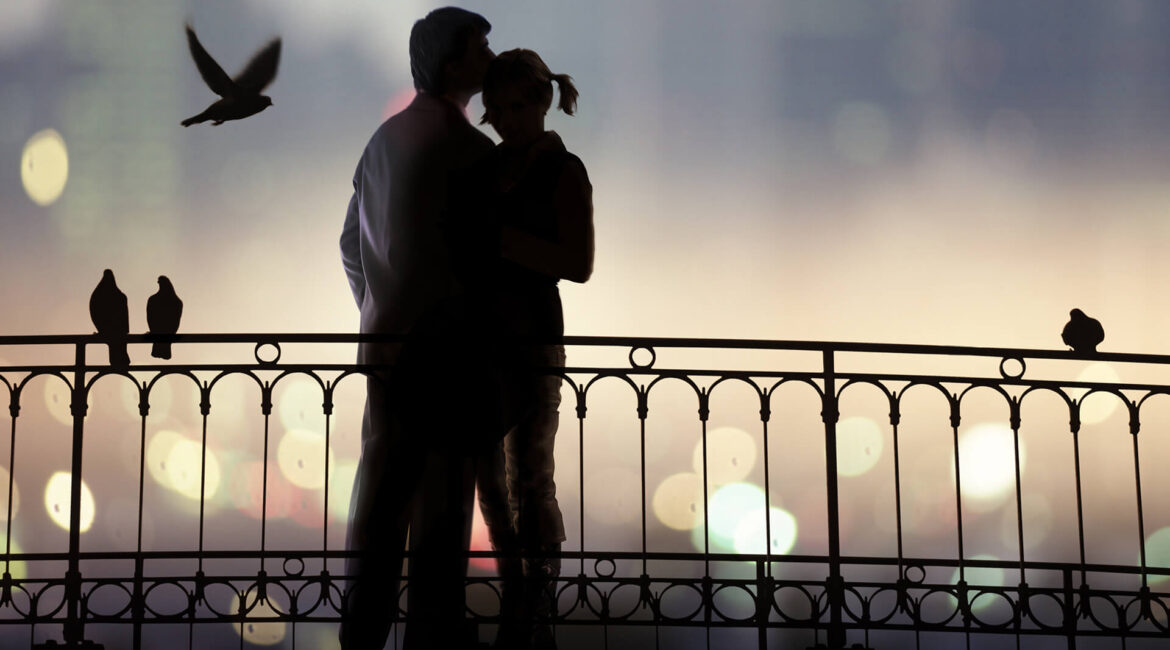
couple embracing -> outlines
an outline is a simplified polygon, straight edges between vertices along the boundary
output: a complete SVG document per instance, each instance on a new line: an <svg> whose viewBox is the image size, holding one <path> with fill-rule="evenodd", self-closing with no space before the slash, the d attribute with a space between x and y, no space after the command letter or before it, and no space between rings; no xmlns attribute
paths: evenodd
<svg viewBox="0 0 1170 650"><path fill-rule="evenodd" d="M592 191L584 166L544 124L556 87L559 109L572 115L578 93L567 75L553 74L535 51L516 49L494 56L486 40L491 25L480 15L448 6L416 22L410 35L410 63L417 94L409 106L383 123L368 142L354 177L354 190L341 235L342 261L361 314L361 333L409 335L404 344L362 343L358 361L390 369L369 374L360 461L351 503L347 571L350 578L340 635L343 648L383 648L398 601L404 547L409 536L411 551L406 649L475 647L475 629L465 622L464 580L476 488L498 562L502 591L497 648L556 648L550 625L564 529L555 491L553 456L561 384L554 368L564 366L563 321L557 281L586 282L593 268ZM469 100L482 89L486 122L503 140L496 146L464 115Z"/></svg>

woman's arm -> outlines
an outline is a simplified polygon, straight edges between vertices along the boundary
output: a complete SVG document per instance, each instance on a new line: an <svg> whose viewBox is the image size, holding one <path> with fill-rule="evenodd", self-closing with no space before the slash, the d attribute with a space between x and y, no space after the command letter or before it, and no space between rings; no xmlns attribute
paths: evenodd
<svg viewBox="0 0 1170 650"><path fill-rule="evenodd" d="M594 254L594 231L592 219L592 188L584 168L577 159L572 159L565 167L558 180L553 199L558 228L558 241L548 241L511 226L504 226L501 231L501 253L503 257L531 269L550 276L580 283L586 282L591 277Z"/></svg>

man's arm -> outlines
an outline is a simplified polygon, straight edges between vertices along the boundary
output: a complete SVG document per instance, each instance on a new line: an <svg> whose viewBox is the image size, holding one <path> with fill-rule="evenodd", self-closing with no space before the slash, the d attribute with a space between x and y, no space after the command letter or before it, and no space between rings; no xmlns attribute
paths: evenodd
<svg viewBox="0 0 1170 650"><path fill-rule="evenodd" d="M558 241L554 242L539 238L514 227L504 226L501 231L501 252L502 256L524 266L550 276L579 283L585 283L591 276L594 256L594 232L592 216L592 188L584 168L579 162L573 159L560 176L553 199L558 226Z"/></svg>
<svg viewBox="0 0 1170 650"><path fill-rule="evenodd" d="M340 246L342 263L359 310L363 303L366 289L365 279L361 259L360 230L358 180L361 168L359 163L359 173L354 180L355 190L348 207L340 238Z"/></svg>

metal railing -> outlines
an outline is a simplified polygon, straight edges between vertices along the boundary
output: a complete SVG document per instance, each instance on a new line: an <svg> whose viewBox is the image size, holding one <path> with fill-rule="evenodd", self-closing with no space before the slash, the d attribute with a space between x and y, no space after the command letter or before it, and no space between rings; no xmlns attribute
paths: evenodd
<svg viewBox="0 0 1170 650"><path fill-rule="evenodd" d="M576 463L557 469L566 523L574 518L558 583L557 630L590 629L600 636L560 635L562 647L621 647L623 634L655 647L928 647L971 646L985 635L1076 648L1078 638L1155 639L1170 634L1169 564L1151 528L1170 517L1170 497L1160 487L1162 456L1140 447L1158 444L1159 396L1170 395L1169 356L964 347L751 340L567 337L569 367L550 370L564 377L559 457ZM243 362L136 364L122 371L92 361L106 357L97 336L0 337L0 354L32 354L42 360L69 349L73 362L0 364L10 419L3 573L0 583L0 640L32 645L51 637L80 648L86 639L112 634L117 646L151 647L153 628L180 635L191 648L223 643L225 628L231 643L316 647L297 627L338 623L345 595L343 525L330 524L330 474L339 391L350 384L358 395L372 366L312 359L318 347L352 356L354 342L375 338L344 334L176 336L176 351L251 349ZM198 534L189 549L151 550L144 543L148 423L157 387L172 380L189 382L198 399L200 452L198 511ZM208 418L229 376L254 384L263 425L258 548L210 549L204 539L219 521L208 510ZM320 493L320 542L282 549L269 538L274 392L293 377L308 378L319 391L323 429ZM133 549L83 550L85 478L104 470L84 464L95 387L108 380L133 387L139 421ZM623 496L637 501L638 539L619 551L592 532L586 458L601 385L632 397L609 409L636 423L638 493ZM26 415L37 383L63 387L69 397L67 550L46 550L41 543L45 526L13 510L18 463L33 449L43 456L41 424ZM717 507L708 443L715 402L734 390L734 418L754 420L753 454L761 456L762 544L715 542ZM656 521L652 477L668 471L697 432L694 473L702 489L693 495L693 530ZM1106 444L1132 451L1133 487L1111 487L1104 500L1087 492L1085 473L1103 454L1082 455L1086 427L1125 429ZM1025 466L1066 476L1048 484L1067 504L1064 537L1036 551L1036 519L1025 511L1039 485ZM842 429L842 403L881 410L877 454L856 466L853 433ZM469 616L489 625L497 620L498 587L490 569L468 577ZM960 456L985 453L964 444L967 420L999 423L1007 454L971 462ZM802 543L777 543L779 501L799 511ZM669 451L646 458L652 406L683 425L653 439ZM1110 546L1133 561L1092 561L1105 523ZM1131 373L1133 381L1072 375L1090 364ZM988 467L1008 472L994 499L981 491ZM474 390L474 367L452 373L452 386ZM1022 436L1029 418L1044 424L1025 432L1036 450L1025 459ZM913 515L910 490L930 505L926 515ZM38 537L23 537L27 552L13 551L24 522ZM1010 531L1006 543L987 541L993 524ZM809 412L818 420L815 430L795 430ZM294 346L310 362L280 360ZM1000 558L973 552L972 545L999 549ZM1107 514L1103 523L1085 514L1088 505ZM848 547L886 549L880 553L849 553ZM151 338L130 336L134 353ZM882 498L892 503L892 512L877 513ZM265 636L265 626L279 626L279 638ZM930 414L942 422L908 424ZM1104 398L1114 406L1088 414ZM1048 504L1049 529L1060 518ZM932 518L942 529L922 534ZM690 367L668 365L672 354ZM777 473L776 463L801 466Z"/></svg>

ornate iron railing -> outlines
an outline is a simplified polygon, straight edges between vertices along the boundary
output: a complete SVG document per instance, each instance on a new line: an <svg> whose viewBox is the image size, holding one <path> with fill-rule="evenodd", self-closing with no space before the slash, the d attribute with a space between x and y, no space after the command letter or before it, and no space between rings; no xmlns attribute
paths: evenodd
<svg viewBox="0 0 1170 650"><path fill-rule="evenodd" d="M1162 423L1170 424L1170 412L1160 413L1169 356L964 347L745 340L568 337L569 367L549 370L564 376L558 479L570 534L558 587L557 629L561 647L952 647L1014 637L1016 646L1077 648L1078 638L1155 639L1170 635L1169 542L1170 498L1163 486ZM215 362L135 364L125 371L102 365L104 345L94 336L0 337L0 355L26 357L0 365L10 419L3 567L0 583L0 646L18 647L60 638L78 648L89 638L122 647L207 647L230 643L317 647L333 634L345 595L343 523L330 508L339 488L330 476L343 390L351 390L348 409L359 409L367 367L349 362L359 335L231 335L179 335L175 348L185 355L213 349ZM175 381L189 385L197 402L198 481L186 476L190 512L170 513L171 519L197 519L197 533L186 548L149 549L148 432L160 387ZM248 444L263 456L249 467L259 472L257 504L245 504L259 524L259 544L214 549L208 540L223 514L210 513L208 428L215 401L240 393L223 387L238 379L247 385L258 434ZM307 379L319 392L300 402L319 411L321 463L293 471L322 471L297 494L312 503L296 516L316 541L282 546L292 528L275 529L270 487L279 478L274 456L274 395L295 378ZM136 512L117 526L126 548L85 550L87 479L112 470L87 464L97 446L125 445L129 439L137 469L114 469L119 484L137 487ZM43 513L20 515L15 483L30 454L41 464L69 465L67 503L46 490L46 513L68 531L67 548L54 551ZM587 472L586 459L607 435L636 456L593 517L590 494L614 476ZM108 433L119 426L93 423L92 407L107 381L121 384L139 415L137 436ZM496 582L489 567L468 577L469 616L489 625L496 621ZM709 464L728 451L709 441L719 419L755 423L749 451ZM51 445L52 416L30 415L38 385L68 433L66 449ZM694 462L676 483L691 486L677 494L655 478L678 468L680 458ZM715 499L725 485L749 485L757 478L745 504ZM474 391L475 368L452 369L452 385ZM131 352L142 359L149 337L131 336ZM732 529L718 520L751 505ZM978 438L970 420L1000 436ZM599 406L606 390L621 403ZM595 523L620 510L624 521ZM133 498L111 508L133 511ZM234 479L243 475L244 461L233 465ZM652 410L667 422L656 430ZM1123 463L1105 451L1123 449Z"/></svg>

